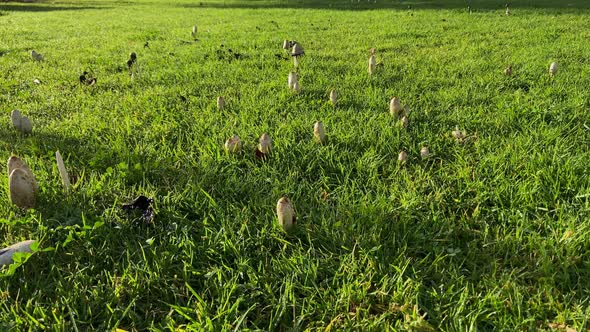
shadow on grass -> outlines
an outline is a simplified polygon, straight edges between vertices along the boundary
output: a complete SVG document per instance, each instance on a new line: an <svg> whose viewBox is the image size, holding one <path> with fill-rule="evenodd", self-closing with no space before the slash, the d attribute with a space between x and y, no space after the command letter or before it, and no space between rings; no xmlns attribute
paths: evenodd
<svg viewBox="0 0 590 332"><path fill-rule="evenodd" d="M585 293L589 288L583 281L589 277L588 264L579 259L570 260L559 246L539 248L526 240L513 237L490 240L483 228L492 227L464 214L468 209L451 207L431 212L426 205L412 209L387 208L362 204L355 207L343 210L336 208L336 220L343 220L338 227L326 227L313 222L307 225L311 228L300 232L308 235L311 243L303 241L302 245L307 249L311 247L320 248L344 258L332 261L332 271L348 264L354 264L354 259L348 263L343 260L351 255L361 262L363 253L374 268L374 280L382 280L399 274L401 278L421 281L425 287L420 293L420 305L428 314L428 321L436 326L445 320L436 307L441 301L429 287L440 289L457 282L479 291L486 290L487 281L503 277L512 279L516 289L533 289L539 292L550 285L561 297L573 292ZM387 308L388 301L382 298L369 296L357 304L367 308ZM401 272L397 267L406 258L413 268ZM481 324L497 324L493 319L478 319ZM540 320L550 320L554 318L550 313L546 313ZM363 266L356 266L363 272L370 274ZM374 314L378 316L387 312L378 310ZM533 307L533 303L526 303L524 307ZM435 218L431 217L436 214L442 214ZM445 296L455 296L449 293Z"/></svg>
<svg viewBox="0 0 590 332"><path fill-rule="evenodd" d="M3 144L7 145L7 150L15 154L20 155L54 156L55 152L61 148L67 147L69 153L77 155L84 155L92 153L88 149L85 142L77 138L68 137L64 135L56 135L43 132L39 132L34 129L32 134L28 135L22 135L15 128L0 128L0 139Z"/></svg>
<svg viewBox="0 0 590 332"><path fill-rule="evenodd" d="M199 2L177 3L173 5L188 8L243 8L247 9L264 8L289 8L312 9L357 10L392 9L402 10L411 9L466 9L469 5L473 11L484 10L503 9L507 1L489 0L470 1L466 0L449 0L445 1L431 0L411 0L407 1L399 0L330 0L326 1L308 0L251 0L247 1L215 0L209 1L205 0ZM542 0L540 1L524 1L516 3L510 3L511 8L566 9L590 9L590 3L586 1L576 0L564 2Z"/></svg>
<svg viewBox="0 0 590 332"><path fill-rule="evenodd" d="M0 4L0 11L15 12L46 12L57 11L80 10L89 10L102 9L106 9L109 7L103 7L83 5L70 6L58 5L36 4L4 4Z"/></svg>

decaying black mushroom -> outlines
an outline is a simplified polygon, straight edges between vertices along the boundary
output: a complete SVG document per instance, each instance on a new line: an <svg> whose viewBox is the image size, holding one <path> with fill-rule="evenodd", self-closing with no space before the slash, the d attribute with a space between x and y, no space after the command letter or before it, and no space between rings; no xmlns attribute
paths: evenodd
<svg viewBox="0 0 590 332"><path fill-rule="evenodd" d="M153 221L155 214L153 209L151 205L155 201L153 199L142 195L140 195L131 202L127 204L123 204L122 207L123 210L129 212L133 210L138 210L142 212L142 219L146 222L150 223Z"/></svg>

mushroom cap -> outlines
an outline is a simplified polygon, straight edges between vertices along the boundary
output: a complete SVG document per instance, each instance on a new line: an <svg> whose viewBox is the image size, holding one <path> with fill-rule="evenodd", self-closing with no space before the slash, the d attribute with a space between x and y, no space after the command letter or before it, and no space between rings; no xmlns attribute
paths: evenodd
<svg viewBox="0 0 590 332"><path fill-rule="evenodd" d="M217 99L217 106L221 111L225 106L225 100L223 96L218 96Z"/></svg>
<svg viewBox="0 0 590 332"><path fill-rule="evenodd" d="M10 199L12 203L21 208L25 209L34 207L36 202L36 196L35 181L25 170L18 168L12 171L9 177L9 185Z"/></svg>
<svg viewBox="0 0 590 332"><path fill-rule="evenodd" d="M9 157L7 164L8 173L9 175L13 172L12 171L18 168L24 169L26 171L31 174L32 174L31 170L25 162L16 156L12 155L14 156Z"/></svg>
<svg viewBox="0 0 590 332"><path fill-rule="evenodd" d="M549 69L550 73L550 74L555 75L558 69L558 63L556 62L552 62Z"/></svg>
<svg viewBox="0 0 590 332"><path fill-rule="evenodd" d="M276 209L278 221L285 231L290 230L295 223L295 212L292 203L285 195L278 200Z"/></svg>
<svg viewBox="0 0 590 332"><path fill-rule="evenodd" d="M395 116L399 115L400 113L403 109L401 105L400 101L398 97L393 97L390 102L390 113Z"/></svg>
<svg viewBox="0 0 590 332"><path fill-rule="evenodd" d="M398 157L398 161L402 162L406 162L407 160L407 153L403 150L399 153Z"/></svg>
<svg viewBox="0 0 590 332"><path fill-rule="evenodd" d="M14 253L23 252L33 252L31 247L36 241L34 240L28 240L19 242L8 247L0 249L0 267L11 264L14 261L12 260Z"/></svg>
<svg viewBox="0 0 590 332"><path fill-rule="evenodd" d="M291 55L294 56L299 56L304 54L304 53L303 49L299 43L295 42L293 45Z"/></svg>
<svg viewBox="0 0 590 332"><path fill-rule="evenodd" d="M22 117L20 127L21 132L28 134L32 133L32 124L29 118L27 117Z"/></svg>
<svg viewBox="0 0 590 332"><path fill-rule="evenodd" d="M430 156L429 148L425 146L426 147L422 147L420 151L420 154L422 158L426 158Z"/></svg>
<svg viewBox="0 0 590 332"><path fill-rule="evenodd" d="M240 151L242 146L242 143L238 135L234 135L228 139L225 143L225 148L228 152L235 153Z"/></svg>
<svg viewBox="0 0 590 332"><path fill-rule="evenodd" d="M325 141L326 137L325 130L323 125L321 121L317 121L314 125L314 138L317 142L322 143Z"/></svg>
<svg viewBox="0 0 590 332"><path fill-rule="evenodd" d="M28 165L22 160L16 156L13 155L8 159L7 164L8 175L10 176L11 173L16 169L20 169L24 171L27 175L29 177L33 180L34 188L35 192L39 191L38 190L38 185L36 181L32 171Z"/></svg>
<svg viewBox="0 0 590 332"><path fill-rule="evenodd" d="M332 104L336 105L337 103L337 94L336 90L331 90L330 93L329 97Z"/></svg>
<svg viewBox="0 0 590 332"><path fill-rule="evenodd" d="M20 130L21 128L22 113L18 110L13 110L11 113L11 120L12 124L15 128Z"/></svg>
<svg viewBox="0 0 590 332"><path fill-rule="evenodd" d="M267 133L263 133L259 139L258 149L261 153L265 154L269 154L271 152L272 148L272 140L268 134Z"/></svg>
<svg viewBox="0 0 590 332"><path fill-rule="evenodd" d="M400 121L401 121L401 123L402 127L406 128L409 124L409 120L408 120L407 116L404 115Z"/></svg>

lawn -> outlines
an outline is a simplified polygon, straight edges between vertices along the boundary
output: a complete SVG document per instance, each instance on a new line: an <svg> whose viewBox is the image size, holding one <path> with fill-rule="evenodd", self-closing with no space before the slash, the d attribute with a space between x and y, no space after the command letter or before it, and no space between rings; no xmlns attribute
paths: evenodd
<svg viewBox="0 0 590 332"><path fill-rule="evenodd" d="M590 330L590 4L586 1L514 1L508 17L502 1L327 1L293 0L261 1L116 0L60 1L34 3L0 3L0 157L6 161L13 153L28 162L40 185L36 208L24 211L10 203L6 170L0 178L0 249L27 238L40 241L37 252L0 271L0 331L42 330L63 331L157 330L376 331L391 330L450 331ZM284 38L300 42L305 51L297 70L302 91L294 94L286 84L294 63L282 48ZM141 194L154 199L155 219L150 224L120 208ZM297 227L286 233L277 223L276 204L281 195L289 196L297 212ZM25 136L13 129L9 114L16 108L33 121L33 133ZM259 136L266 131L275 145L269 159L260 160L254 155ZM388 110L393 95L410 108L407 129ZM54 157L59 149L74 183L65 193ZM226 153L223 143L236 133L245 145L239 154ZM314 122L322 121L329 139L324 145L313 142ZM136 51L140 73L131 78L125 62ZM369 49L376 47L377 71L368 75ZM94 86L81 85L78 78L85 70L98 80ZM452 137L455 126L467 136L461 142ZM554 60L560 65L554 78L547 71ZM338 91L336 108L328 100L330 90ZM226 108L218 111L216 97L225 96ZM42 62L31 59L31 49L45 56ZM426 145L431 155L423 160L419 150ZM405 164L397 161L401 150L409 155ZM199 27L196 42L190 35L194 24ZM512 77L503 73L512 64Z"/></svg>

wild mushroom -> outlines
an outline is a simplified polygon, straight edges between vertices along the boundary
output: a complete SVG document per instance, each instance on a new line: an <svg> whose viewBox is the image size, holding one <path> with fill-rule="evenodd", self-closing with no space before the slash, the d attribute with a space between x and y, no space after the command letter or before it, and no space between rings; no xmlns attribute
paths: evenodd
<svg viewBox="0 0 590 332"><path fill-rule="evenodd" d="M552 62L549 68L550 77L551 76L555 76L557 72L558 68L558 63L556 62Z"/></svg>
<svg viewBox="0 0 590 332"><path fill-rule="evenodd" d="M371 48L370 51L370 55L368 65L368 71L370 75L374 74L376 70L377 64L375 56L375 48Z"/></svg>
<svg viewBox="0 0 590 332"><path fill-rule="evenodd" d="M296 43L297 45L297 42L295 41L284 40L283 43L283 49L288 52L289 52Z"/></svg>
<svg viewBox="0 0 590 332"><path fill-rule="evenodd" d="M13 127L17 129L17 130L21 130L21 125L22 115L20 111L18 110L13 110L11 113L11 120Z"/></svg>
<svg viewBox="0 0 590 332"><path fill-rule="evenodd" d="M19 242L8 247L0 249L0 267L7 265L13 264L13 257L15 253L32 253L32 245L37 242L34 240L27 240L25 241Z"/></svg>
<svg viewBox="0 0 590 332"><path fill-rule="evenodd" d="M288 197L282 196L278 201L276 211L279 225L283 228L284 231L289 231L296 223L296 214L293 206L291 202Z"/></svg>
<svg viewBox="0 0 590 332"><path fill-rule="evenodd" d="M236 153L240 151L242 147L242 143L239 136L238 135L234 135L228 139L225 143L225 149L230 153Z"/></svg>
<svg viewBox="0 0 590 332"><path fill-rule="evenodd" d="M137 64L137 55L135 52L131 52L128 59L127 64L130 76L133 78L137 72L138 71Z"/></svg>
<svg viewBox="0 0 590 332"><path fill-rule="evenodd" d="M331 90L330 92L329 99L330 97L330 101L335 107L337 104L337 94L336 90Z"/></svg>
<svg viewBox="0 0 590 332"><path fill-rule="evenodd" d="M25 134L30 134L32 131L32 124L29 118L24 116L22 116L21 112L18 110L13 110L11 113L11 121L14 128L20 131Z"/></svg>
<svg viewBox="0 0 590 332"><path fill-rule="evenodd" d="M198 39L197 38L197 25L194 25L192 28L192 30L191 35L194 40Z"/></svg>
<svg viewBox="0 0 590 332"><path fill-rule="evenodd" d="M220 111L222 111L225 107L225 102L224 97L220 96L218 96L217 99L217 106Z"/></svg>
<svg viewBox="0 0 590 332"><path fill-rule="evenodd" d="M305 54L303 50L303 49L299 43L295 42L293 45L292 51L291 54L293 58L295 68L296 67L298 67L299 62L299 58Z"/></svg>
<svg viewBox="0 0 590 332"><path fill-rule="evenodd" d="M9 180L9 185L10 201L17 206L23 209L33 208L36 203L36 199L35 180L24 170L20 168L16 168L10 173Z"/></svg>
<svg viewBox="0 0 590 332"><path fill-rule="evenodd" d="M25 116L24 116L21 118L20 129L23 134L31 134L32 132L32 124L29 118Z"/></svg>
<svg viewBox="0 0 590 332"><path fill-rule="evenodd" d="M404 115L400 121L401 127L403 128L407 128L409 124L409 122L408 117Z"/></svg>
<svg viewBox="0 0 590 332"><path fill-rule="evenodd" d="M406 163L408 158L407 154L403 149L399 154L398 156L398 160L401 164L405 164Z"/></svg>
<svg viewBox="0 0 590 332"><path fill-rule="evenodd" d="M316 123L315 121L313 133L314 133L314 138L317 143L322 144L326 141L326 136L324 127L321 121L317 121Z"/></svg>
<svg viewBox="0 0 590 332"><path fill-rule="evenodd" d="M267 133L263 133L259 139L259 143L257 147L256 154L257 157L262 158L266 158L270 153L272 149L272 140L268 134Z"/></svg>
<svg viewBox="0 0 590 332"><path fill-rule="evenodd" d="M430 155L429 148L425 146L421 148L420 153L421 157L424 159L428 158Z"/></svg>
<svg viewBox="0 0 590 332"><path fill-rule="evenodd" d="M7 164L7 170L8 170L7 174L9 175L16 169L22 169L27 175L27 176L33 180L34 188L35 193L38 192L38 185L32 172L32 171L28 165L21 159L16 156L13 155L8 159Z"/></svg>
<svg viewBox="0 0 590 332"><path fill-rule="evenodd" d="M401 105L400 101L398 97L393 97L390 102L390 114L395 117L398 117L403 109Z"/></svg>
<svg viewBox="0 0 590 332"><path fill-rule="evenodd" d="M294 57L298 57L301 56L305 54L304 51L302 47L299 43L295 42L294 43L292 49L291 55Z"/></svg>

